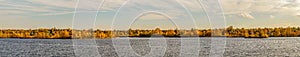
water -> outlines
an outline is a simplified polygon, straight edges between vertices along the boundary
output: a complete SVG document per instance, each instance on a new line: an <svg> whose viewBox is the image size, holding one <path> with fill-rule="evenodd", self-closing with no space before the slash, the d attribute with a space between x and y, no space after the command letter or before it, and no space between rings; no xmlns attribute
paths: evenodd
<svg viewBox="0 0 300 57"><path fill-rule="evenodd" d="M293 57L300 57L300 38L298 37L286 37L272 38L273 37L266 39L255 39L233 38L227 38L226 41L226 46L224 47L225 51L222 55L225 57L243 57L247 56L254 57L268 57L266 56L273 57L275 56L280 57L288 56ZM50 57L54 56L65 57L75 57L76 53L74 51L74 47L77 47L81 45L79 44L73 44L74 39L0 39L0 57L20 57L18 56L25 57ZM103 57L119 57L119 56L115 50L112 40L106 39L97 39L95 42L96 51ZM133 39L133 37L130 41L130 45L136 53L143 56L148 54L152 50L149 42L148 41L150 40L141 38L139 39ZM186 40L199 40L199 42L194 44L198 44L197 45L189 46L190 47L199 47L198 51L199 55L198 57L208 57L210 56L211 44L211 38L183 38ZM167 47L165 52L164 57L179 57L180 53L181 39L171 38L167 38L166 41ZM89 40L75 40L78 41L91 41ZM124 38L120 38L116 40L124 40ZM158 39L160 38L156 38L154 39Z"/></svg>

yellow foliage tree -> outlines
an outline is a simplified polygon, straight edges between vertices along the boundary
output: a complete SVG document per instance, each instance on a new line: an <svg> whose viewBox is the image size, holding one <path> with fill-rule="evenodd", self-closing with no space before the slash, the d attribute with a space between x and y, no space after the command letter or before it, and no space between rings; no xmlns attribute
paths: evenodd
<svg viewBox="0 0 300 57"><path fill-rule="evenodd" d="M168 30L165 36L175 36L176 34L174 30Z"/></svg>

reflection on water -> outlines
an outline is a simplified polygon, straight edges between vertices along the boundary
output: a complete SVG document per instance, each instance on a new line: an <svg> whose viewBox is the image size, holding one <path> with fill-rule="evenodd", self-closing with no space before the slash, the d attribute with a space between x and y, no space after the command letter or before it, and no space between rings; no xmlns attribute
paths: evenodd
<svg viewBox="0 0 300 57"><path fill-rule="evenodd" d="M300 56L300 38L298 37L280 38L279 36L279 38L258 39L254 39L232 38L227 38L224 56L226 57L229 56L239 56L237 57L243 56L241 57L250 56L258 57L271 56L269 57L278 56L280 57L285 56ZM75 56L72 39L0 39L0 57L6 56L10 56L14 57L19 56L31 57L52 56L64 56L73 57ZM118 56L115 48L113 46L112 40L106 39L97 39L96 41L98 50L100 54L104 57L107 57ZM148 39L141 39L143 38L135 39L131 38L130 42L132 42L130 44L136 53L142 55L146 55L151 49L149 46ZM180 53L181 39L175 38L167 38L167 46L166 51L164 57L174 56L177 57L181 54ZM210 53L211 43L211 39L209 38L183 38L186 40L199 40L199 43L195 43L195 44L199 44L199 57L208 57ZM120 38L117 40L125 40L124 38ZM81 46L79 45L74 45L77 46ZM154 38L157 39L159 38Z"/></svg>

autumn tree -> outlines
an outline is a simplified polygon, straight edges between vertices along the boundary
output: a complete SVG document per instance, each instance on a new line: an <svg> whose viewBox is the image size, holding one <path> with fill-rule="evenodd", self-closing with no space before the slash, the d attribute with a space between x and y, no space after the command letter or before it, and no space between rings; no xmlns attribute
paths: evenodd
<svg viewBox="0 0 300 57"><path fill-rule="evenodd" d="M0 38L4 37L3 36L3 32L4 31L0 30Z"/></svg>
<svg viewBox="0 0 300 57"><path fill-rule="evenodd" d="M70 32L66 30L64 30L63 33L63 38L70 38Z"/></svg>
<svg viewBox="0 0 300 57"><path fill-rule="evenodd" d="M157 34L162 35L164 33L159 29L161 28L157 28L154 30L154 34Z"/></svg>
<svg viewBox="0 0 300 57"><path fill-rule="evenodd" d="M176 28L175 30L176 36L180 36L181 34L180 35L180 30L179 30Z"/></svg>
<svg viewBox="0 0 300 57"><path fill-rule="evenodd" d="M200 30L198 30L197 33L199 37L203 37L204 36L202 31Z"/></svg>
<svg viewBox="0 0 300 57"><path fill-rule="evenodd" d="M165 37L166 36L172 37L176 35L175 31L171 29L169 30L165 33Z"/></svg>
<svg viewBox="0 0 300 57"><path fill-rule="evenodd" d="M246 37L250 37L248 30L242 30L244 31L243 35L244 34L243 36Z"/></svg>
<svg viewBox="0 0 300 57"><path fill-rule="evenodd" d="M281 35L281 30L278 28L273 29L275 30L274 35L276 37L280 37Z"/></svg>

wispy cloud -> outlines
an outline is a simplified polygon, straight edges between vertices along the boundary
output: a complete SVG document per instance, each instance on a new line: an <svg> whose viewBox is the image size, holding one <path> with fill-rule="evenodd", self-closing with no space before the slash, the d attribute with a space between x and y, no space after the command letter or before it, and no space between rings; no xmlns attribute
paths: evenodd
<svg viewBox="0 0 300 57"><path fill-rule="evenodd" d="M159 14L146 14L148 15L143 15L138 19L147 20L160 19L168 19L168 17L163 16Z"/></svg>
<svg viewBox="0 0 300 57"><path fill-rule="evenodd" d="M40 15L42 16L55 15L60 15L69 14L73 14L75 12L58 12L54 13L42 14Z"/></svg>
<svg viewBox="0 0 300 57"><path fill-rule="evenodd" d="M250 13L246 12L244 12L240 14L240 16L246 18L251 19L255 19L255 17L253 17Z"/></svg>
<svg viewBox="0 0 300 57"><path fill-rule="evenodd" d="M1 15L8 14L21 14L26 13L28 12L21 11L9 10L1 10L0 13Z"/></svg>
<svg viewBox="0 0 300 57"><path fill-rule="evenodd" d="M45 5L48 6L60 7L67 8L74 8L74 6L76 2L76 0L25 0L32 3ZM88 7L88 6L87 5L87 7Z"/></svg>
<svg viewBox="0 0 300 57"><path fill-rule="evenodd" d="M299 11L296 15L296 16L300 17L300 13Z"/></svg>
<svg viewBox="0 0 300 57"><path fill-rule="evenodd" d="M294 16L300 8L300 2L299 2L300 0L220 0L223 2L221 2L223 6L225 12L224 13L228 15L228 14L233 15L239 15L243 17L250 18L248 19L253 19L254 15L253 17L252 15L248 13L243 13L246 12L259 13L263 13L270 14L268 13L276 14L285 15Z"/></svg>
<svg viewBox="0 0 300 57"><path fill-rule="evenodd" d="M182 5L180 4L184 4L184 6L191 10L191 11L198 12L198 10L201 10L197 1L198 0L178 0L178 2L175 0L142 0L144 1L136 0L105 0L103 6L100 10L101 11L115 11L120 7L121 7L124 2L129 1L128 5L127 3L126 6L127 10L136 10L147 9L144 11L151 10L157 10L172 13L177 14L176 16L180 16L178 14L181 14L185 12L183 5ZM8 10L22 11L37 12L41 12L40 16L41 15L50 15L68 13L64 11L67 10L72 12L75 7L76 1L78 0L33 0L15 1L5 0L1 0L1 2L0 6L4 6L7 8L4 8L0 9L1 10L7 9ZM80 0L77 9L79 11L98 11L99 4L103 1L101 0ZM62 10L57 10L57 9L61 9ZM19 3L14 3L17 2ZM163 5L165 6L160 6Z"/></svg>
<svg viewBox="0 0 300 57"><path fill-rule="evenodd" d="M180 18L183 17L190 17L187 11L190 11L201 25L206 23L202 21L207 21L206 17L199 16L204 14L202 7L198 2L198 0L105 0L103 6L98 10L100 4L104 0L79 0L77 9L77 13L87 13L87 15L92 15L97 12L102 19L112 19L118 9L122 6L124 2L129 1L120 11L125 13L121 16L130 17L136 17L132 15L137 15L146 11L155 11L164 13L175 19L180 22L183 21L187 21L192 18ZM265 20L258 20L263 18L268 20L268 18L273 19L274 23L280 23L281 19L287 19L286 16L290 20L297 20L300 16L300 0L220 0L221 6L223 6L224 13L227 19L233 19L227 23L239 23L239 21L246 21L238 19L259 19L250 21L257 22L265 22ZM54 20L47 16L60 16L56 18L60 20L60 18L70 19L70 17L64 15L70 14L74 14L74 10L77 0L0 0L0 15L2 23L6 21L2 19L15 19L13 20L9 20L12 24L14 20L23 19L28 19L28 21L42 21L47 20L45 19ZM166 19L165 17L159 14L148 14L143 16L140 18L149 20L150 19ZM123 20L126 19L133 19L131 18L119 18ZM42 17L30 17L32 16L44 16ZM100 20L107 23L112 20L104 21ZM22 17L30 16L27 18L22 18ZM101 15L104 11L106 14ZM205 7L207 5L201 5ZM49 22L50 25L53 22ZM206 27L209 27L208 23ZM30 23L35 23L33 22L27 22ZM65 22L61 22L65 24ZM131 15L133 16L126 16ZM85 16L82 17L85 18ZM123 22L125 21L120 21Z"/></svg>
<svg viewBox="0 0 300 57"><path fill-rule="evenodd" d="M271 18L269 19L274 19L276 17L272 15L268 16Z"/></svg>
<svg viewBox="0 0 300 57"><path fill-rule="evenodd" d="M242 17L251 19L255 19L255 16L253 16L249 13L246 12L261 13L278 13L288 15L294 15L298 16L297 11L300 10L300 0L220 0L224 9L224 13L227 15L238 15ZM126 10L134 10L132 11L138 10L142 10L146 11L157 10L174 14L174 16L178 16L185 15L186 12L183 6L185 6L189 10L194 13L197 12L201 12L202 8L198 2L197 0L142 0L144 1L138 0L105 0L103 6L99 11L109 11L116 12L119 7L121 7L124 2L129 1L124 8L126 8ZM12 14L16 12L20 12L23 11L28 13L26 14L30 14L30 12L36 12L41 13L38 15L53 15L57 14L58 15L63 14L67 14L73 11L74 8L77 0L24 0L20 1L4 0L0 0L1 4L0 5L4 7L0 7L0 10L12 10L9 12L4 12ZM98 11L99 4L104 0L80 0L78 6L78 10L81 11ZM21 13L17 13L15 14L19 14ZM22 13L25 14L27 13Z"/></svg>
<svg viewBox="0 0 300 57"><path fill-rule="evenodd" d="M36 4L38 3L33 3L31 4L27 2L29 1L16 1L6 0L4 1L0 1L1 2L0 6L3 6L1 7L0 8L1 11L2 13L2 15L7 14L23 15L40 15L38 14L33 14L36 13L40 13L42 15L45 13L52 13L59 12L59 11L51 9L51 6L43 6ZM16 12L20 12L21 13L16 13ZM4 12L2 12L2 11L6 11ZM7 11L8 10L10 11Z"/></svg>

